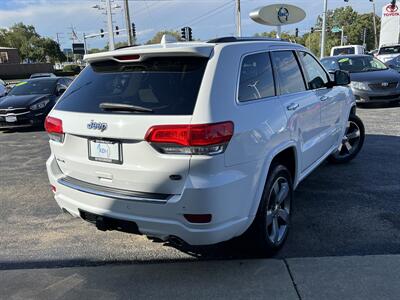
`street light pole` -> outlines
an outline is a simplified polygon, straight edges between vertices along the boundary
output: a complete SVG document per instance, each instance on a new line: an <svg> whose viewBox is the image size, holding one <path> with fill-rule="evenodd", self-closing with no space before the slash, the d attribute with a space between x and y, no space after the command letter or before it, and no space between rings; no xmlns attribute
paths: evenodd
<svg viewBox="0 0 400 300"><path fill-rule="evenodd" d="M323 16L322 31L321 45L321 49L320 58L323 58L324 56L325 50L326 32L326 27L327 9L327 4L328 0L324 0Z"/></svg>
<svg viewBox="0 0 400 300"><path fill-rule="evenodd" d="M237 25L236 23L237 27L237 36L240 37L241 37L242 33L241 32L241 11L240 0L236 0L236 13Z"/></svg>
<svg viewBox="0 0 400 300"><path fill-rule="evenodd" d="M376 17L375 2L376 1L372 0L373 10L373 19L374 33L374 37L375 49L379 48L378 47L377 32Z"/></svg>
<svg viewBox="0 0 400 300"><path fill-rule="evenodd" d="M133 41L133 37L131 24L129 11L129 7L128 0L124 0L124 8L125 16L126 28L128 36L128 45L130 46L134 44Z"/></svg>
<svg viewBox="0 0 400 300"><path fill-rule="evenodd" d="M115 49L114 40L113 24L112 19L112 13L111 4L111 0L106 0L106 6L107 18L108 28L109 46L109 50L113 50Z"/></svg>

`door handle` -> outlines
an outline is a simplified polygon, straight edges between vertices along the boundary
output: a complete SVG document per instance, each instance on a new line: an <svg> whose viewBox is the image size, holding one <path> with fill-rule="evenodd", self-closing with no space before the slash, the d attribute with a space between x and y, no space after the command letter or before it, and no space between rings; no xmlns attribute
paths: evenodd
<svg viewBox="0 0 400 300"><path fill-rule="evenodd" d="M329 99L329 97L325 96L321 96L320 99L320 101L325 101Z"/></svg>
<svg viewBox="0 0 400 300"><path fill-rule="evenodd" d="M291 103L291 104L287 106L287 110L296 110L299 106L299 104L297 103Z"/></svg>

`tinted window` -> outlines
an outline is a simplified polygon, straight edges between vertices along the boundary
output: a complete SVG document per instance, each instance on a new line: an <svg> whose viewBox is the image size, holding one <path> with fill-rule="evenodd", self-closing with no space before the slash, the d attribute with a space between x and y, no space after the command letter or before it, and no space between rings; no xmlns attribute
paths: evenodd
<svg viewBox="0 0 400 300"><path fill-rule="evenodd" d="M299 54L302 60L304 68L307 74L308 82L309 89L316 89L324 87L329 80L327 74L316 60L316 59L309 54L305 52L299 52Z"/></svg>
<svg viewBox="0 0 400 300"><path fill-rule="evenodd" d="M239 101L247 101L264 98L268 97L275 96L275 91L272 68L270 60L268 53L259 53L246 56L243 60L241 68L240 76L239 89L239 95L238 97Z"/></svg>
<svg viewBox="0 0 400 300"><path fill-rule="evenodd" d="M334 49L333 54L333 56L340 55L356 54L355 53L355 48L353 47L348 47L344 48L338 48Z"/></svg>
<svg viewBox="0 0 400 300"><path fill-rule="evenodd" d="M300 92L306 90L302 74L299 65L295 56L292 51L280 51L276 52L272 52L272 59L274 67L276 71L277 77L278 82L279 80L280 94L286 94Z"/></svg>
<svg viewBox="0 0 400 300"><path fill-rule="evenodd" d="M44 79L36 79L38 80L33 80L23 81L16 84L10 92L9 94L12 95L22 95L43 94L50 94L54 93L56 85L57 80L51 79L52 80Z"/></svg>
<svg viewBox="0 0 400 300"><path fill-rule="evenodd" d="M163 57L148 59L142 62L128 63L119 63L112 61L94 63L83 70L57 104L55 109L68 111L94 113L124 113L105 111L99 108L100 104L106 102L139 106L154 110L149 114L170 115L189 115L193 113L197 96L207 62L207 58L189 57Z"/></svg>
<svg viewBox="0 0 400 300"><path fill-rule="evenodd" d="M323 59L322 58L321 63L326 69L330 71L333 70L339 70L339 66L336 60L334 59Z"/></svg>

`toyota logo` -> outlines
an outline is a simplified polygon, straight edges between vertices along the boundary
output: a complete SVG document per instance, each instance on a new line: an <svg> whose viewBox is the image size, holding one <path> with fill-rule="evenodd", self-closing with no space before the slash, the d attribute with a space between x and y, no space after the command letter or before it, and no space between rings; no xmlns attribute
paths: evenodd
<svg viewBox="0 0 400 300"><path fill-rule="evenodd" d="M390 13L393 13L398 11L398 6L396 5L389 5L386 7L386 11Z"/></svg>
<svg viewBox="0 0 400 300"><path fill-rule="evenodd" d="M281 7L278 11L278 20L282 23L286 23L288 20L289 16L289 12L287 8L283 7Z"/></svg>

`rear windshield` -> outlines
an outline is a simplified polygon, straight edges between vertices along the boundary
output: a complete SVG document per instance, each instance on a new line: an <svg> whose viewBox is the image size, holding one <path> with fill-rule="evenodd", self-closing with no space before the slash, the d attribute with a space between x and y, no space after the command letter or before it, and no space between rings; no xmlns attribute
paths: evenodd
<svg viewBox="0 0 400 300"><path fill-rule="evenodd" d="M353 47L347 47L345 48L338 48L334 49L333 54L333 56L340 55L355 54L355 48Z"/></svg>
<svg viewBox="0 0 400 300"><path fill-rule="evenodd" d="M91 113L119 114L124 113L152 114L163 115L191 115L193 112L201 82L208 59L196 57L161 57L148 59L142 62L128 63L120 63L112 61L93 63L85 68L64 94L56 106L56 110ZM98 106L102 103L111 103L137 106L153 110L151 112L130 112L103 110Z"/></svg>
<svg viewBox="0 0 400 300"><path fill-rule="evenodd" d="M396 46L384 47L381 47L379 51L379 55L386 54L400 54L400 45Z"/></svg>

